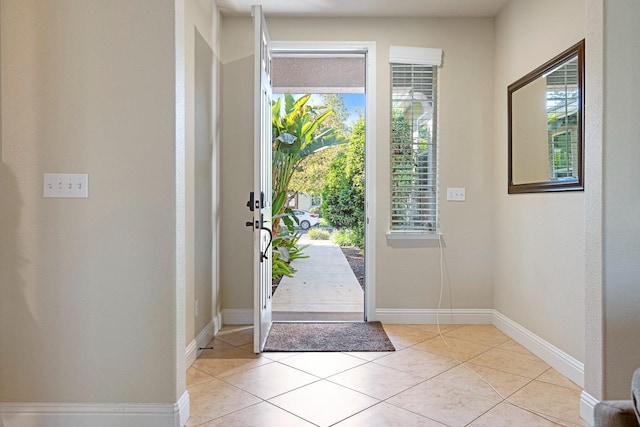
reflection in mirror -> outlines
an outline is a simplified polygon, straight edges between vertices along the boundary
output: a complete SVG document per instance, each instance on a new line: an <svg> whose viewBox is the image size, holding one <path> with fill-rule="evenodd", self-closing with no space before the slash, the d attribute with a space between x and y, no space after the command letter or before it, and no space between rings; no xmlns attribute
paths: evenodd
<svg viewBox="0 0 640 427"><path fill-rule="evenodd" d="M583 190L583 122L584 40L508 87L509 127L509 193L552 191Z"/></svg>

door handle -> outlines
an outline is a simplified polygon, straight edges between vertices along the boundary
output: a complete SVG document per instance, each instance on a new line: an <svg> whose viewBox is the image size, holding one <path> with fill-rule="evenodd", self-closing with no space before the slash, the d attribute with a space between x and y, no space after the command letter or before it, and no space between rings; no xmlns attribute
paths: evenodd
<svg viewBox="0 0 640 427"><path fill-rule="evenodd" d="M264 220L264 214L261 214L260 220L252 221L247 221L245 224L246 227L250 227L255 230L267 231L269 235L269 240L266 246L264 251L261 251L261 262L268 258L267 254L270 247L273 241L273 234L270 228L264 226L264 222L269 222Z"/></svg>
<svg viewBox="0 0 640 427"><path fill-rule="evenodd" d="M269 240L266 246L264 252L263 251L261 255L262 255L261 262L262 262L269 257L265 254L267 254L272 243L273 239L273 235L271 229L270 230L269 228L264 226L259 229L262 230L267 231L269 235Z"/></svg>
<svg viewBox="0 0 640 427"><path fill-rule="evenodd" d="M259 228L260 230L267 231L269 235L269 240L265 248L264 252L261 253L261 262L268 258L267 254L272 243L273 239L273 234L271 229L267 227L264 226L265 222L264 218L264 214L260 214ZM258 223L258 221L255 222Z"/></svg>

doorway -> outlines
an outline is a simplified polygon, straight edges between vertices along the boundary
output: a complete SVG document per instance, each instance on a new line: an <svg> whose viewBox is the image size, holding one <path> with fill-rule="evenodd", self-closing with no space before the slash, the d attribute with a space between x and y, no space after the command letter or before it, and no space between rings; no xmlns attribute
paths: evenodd
<svg viewBox="0 0 640 427"><path fill-rule="evenodd" d="M337 211L337 216L330 215L337 205L327 198L328 184L322 192L317 185L303 194L306 187L298 181L290 195L296 212L307 210L303 215L320 215L320 223L310 228L300 226L296 231L302 235L300 242L309 258L297 260L292 263L299 269L292 278L285 277L278 283L273 296L273 321L366 321L375 296L373 265L375 246L373 235L373 211L374 201L372 167L375 150L374 131L366 123L373 123L374 103L373 84L375 44L351 43L318 44L312 43L273 42L272 82L274 99L284 99L284 94L292 94L289 99L299 99L306 94L312 94L309 105L326 105L339 112L331 123L345 135L345 144L324 150L312 167L324 162L324 168L337 168L336 156L354 158L345 152L353 146L358 131L363 146L360 160L362 196L359 203L353 203L358 216L357 224L341 221L344 212ZM324 182L324 177L314 179ZM359 249L344 246L359 246ZM361 243L354 245L354 239ZM356 188L352 181L349 186Z"/></svg>

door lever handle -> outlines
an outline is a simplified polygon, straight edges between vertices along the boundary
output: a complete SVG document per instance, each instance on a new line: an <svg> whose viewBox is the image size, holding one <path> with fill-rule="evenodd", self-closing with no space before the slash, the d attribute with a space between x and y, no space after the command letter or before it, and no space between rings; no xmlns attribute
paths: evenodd
<svg viewBox="0 0 640 427"><path fill-rule="evenodd" d="M260 229L268 232L269 236L269 240L262 255L262 259L261 261L268 258L267 255L266 255L272 243L273 239L273 235L272 230L267 227L262 226Z"/></svg>

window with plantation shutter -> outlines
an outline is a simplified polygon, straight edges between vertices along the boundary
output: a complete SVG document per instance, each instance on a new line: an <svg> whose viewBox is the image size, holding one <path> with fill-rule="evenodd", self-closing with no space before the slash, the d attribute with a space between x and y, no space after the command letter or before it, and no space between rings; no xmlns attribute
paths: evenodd
<svg viewBox="0 0 640 427"><path fill-rule="evenodd" d="M411 233L436 233L438 229L437 94L437 75L442 52L438 49L391 47L390 55L391 79L391 217L390 230L392 234Z"/></svg>

